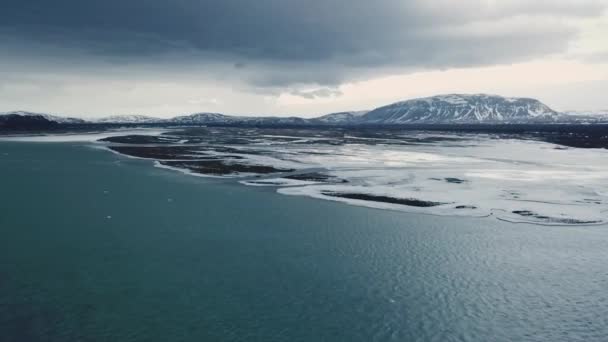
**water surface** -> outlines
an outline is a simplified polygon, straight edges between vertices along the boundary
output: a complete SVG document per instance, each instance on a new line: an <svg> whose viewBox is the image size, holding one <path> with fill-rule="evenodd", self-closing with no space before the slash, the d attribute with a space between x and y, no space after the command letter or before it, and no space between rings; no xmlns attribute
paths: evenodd
<svg viewBox="0 0 608 342"><path fill-rule="evenodd" d="M608 341L608 230L604 227L549 227L508 223L490 219L439 217L365 208L301 197L281 196L270 190L241 187L225 181L199 178L151 167L151 162L129 159L77 143L61 144L2 143L0 149L0 330L3 341L526 341Z"/></svg>

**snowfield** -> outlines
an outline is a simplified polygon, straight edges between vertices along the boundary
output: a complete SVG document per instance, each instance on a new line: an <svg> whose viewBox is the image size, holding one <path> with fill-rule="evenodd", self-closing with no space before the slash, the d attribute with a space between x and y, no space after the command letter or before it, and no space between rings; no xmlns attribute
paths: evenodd
<svg viewBox="0 0 608 342"><path fill-rule="evenodd" d="M347 183L314 185L277 189L281 194L305 196L376 208L441 215L490 216L509 221L557 225L568 224L604 224L608 219L608 150L556 149L551 144L527 141L487 139L478 141L474 147L451 147L440 144L429 146L346 146L327 150L327 155L290 155L288 158L316 167L325 167L329 175L349 181ZM431 207L419 207L340 197L326 196L327 193L363 194L401 199L414 199L442 203Z"/></svg>

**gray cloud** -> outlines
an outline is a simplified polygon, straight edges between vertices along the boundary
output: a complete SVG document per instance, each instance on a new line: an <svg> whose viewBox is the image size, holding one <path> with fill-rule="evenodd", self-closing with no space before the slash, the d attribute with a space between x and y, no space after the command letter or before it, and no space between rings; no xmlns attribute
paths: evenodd
<svg viewBox="0 0 608 342"><path fill-rule="evenodd" d="M334 86L342 82L363 79L375 75L414 70L465 67L516 62L564 51L577 32L565 19L599 16L606 4L604 0L542 0L532 1L516 0L491 2L479 0L448 1L358 0L225 0L221 1L201 0L4 0L0 17L0 41L11 60L5 59L4 63L23 63L23 56L35 56L37 63L48 63L71 70L77 65L93 73L92 65L123 67L130 72L180 74L190 77L236 79L250 86L269 89L305 85ZM297 96L314 97L327 96L321 93L295 92Z"/></svg>
<svg viewBox="0 0 608 342"><path fill-rule="evenodd" d="M577 55L576 57L590 63L608 63L608 51L601 51L597 52Z"/></svg>
<svg viewBox="0 0 608 342"><path fill-rule="evenodd" d="M342 92L338 89L326 88L319 88L321 89L307 90L309 91L297 90L293 90L289 93L292 95L302 97L308 99L322 98L335 97L341 96Z"/></svg>

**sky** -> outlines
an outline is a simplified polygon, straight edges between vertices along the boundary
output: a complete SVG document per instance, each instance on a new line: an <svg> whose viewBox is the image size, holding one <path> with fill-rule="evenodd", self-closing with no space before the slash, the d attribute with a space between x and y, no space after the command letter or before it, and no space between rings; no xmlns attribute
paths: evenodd
<svg viewBox="0 0 608 342"><path fill-rule="evenodd" d="M315 116L332 112L370 109L396 101L448 93L484 93L537 98L556 110L608 110L608 0L281 0L0 0L0 111L22 110L85 117L125 114L139 114L163 117L200 112L216 112L242 115Z"/></svg>

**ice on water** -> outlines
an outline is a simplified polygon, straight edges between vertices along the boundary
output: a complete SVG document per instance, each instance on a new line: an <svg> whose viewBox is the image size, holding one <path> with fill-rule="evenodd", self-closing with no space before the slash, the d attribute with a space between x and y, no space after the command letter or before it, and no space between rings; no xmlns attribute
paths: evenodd
<svg viewBox="0 0 608 342"><path fill-rule="evenodd" d="M497 138L491 135L454 135L423 132L407 132L407 138L442 138L423 143L410 143L380 136L376 138L347 136L347 143L323 143L327 138L297 136L289 142L282 136L264 136L253 139L250 144L233 145L230 153L205 149L207 155L240 157L238 163L272 166L276 168L294 170L288 174L254 175L250 174L231 174L224 177L237 178L244 185L277 187L280 194L305 196L369 207L439 215L492 216L502 220L543 224L599 224L608 222L608 150L596 149L563 148L549 143L530 140ZM91 141L107 136L133 134L161 134L163 129L145 132L117 131L90 134L9 138L4 140L33 141ZM369 200L360 195L441 203L433 206L420 207ZM167 166L157 162L156 166L203 177L207 176L184 169ZM325 175L328 179L293 177L293 173L305 176L308 172ZM357 196L332 196L327 194L356 194Z"/></svg>
<svg viewBox="0 0 608 342"><path fill-rule="evenodd" d="M142 134L149 135L159 135L167 131L166 129L135 129L128 128L124 129L117 129L94 132L80 133L50 134L29 135L1 136L0 141L27 142L54 143L77 142L94 142L104 138L128 135Z"/></svg>
<svg viewBox="0 0 608 342"><path fill-rule="evenodd" d="M534 141L496 139L476 136L464 144L439 143L415 145L378 145L356 144L337 146L293 146L289 148L282 144L271 158L298 164L300 169L311 168L324 168L326 174L349 182L336 184L309 184L301 186L280 178L261 182L242 182L249 185L265 185L288 186L277 190L282 194L307 196L371 207L441 215L493 216L503 220L544 224L599 224L608 221L608 151L595 149L556 149L554 144ZM347 198L327 196L326 192L365 194L405 199L414 199L444 203L437 206L424 208ZM250 156L249 163L267 162L271 159L258 160L259 156Z"/></svg>

